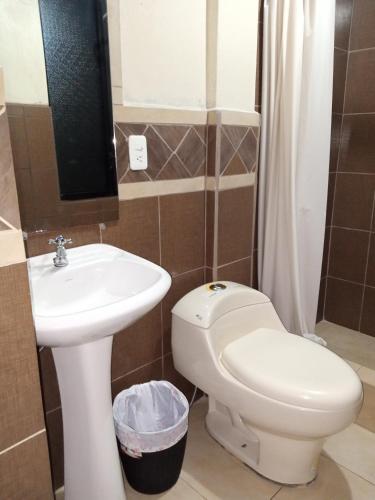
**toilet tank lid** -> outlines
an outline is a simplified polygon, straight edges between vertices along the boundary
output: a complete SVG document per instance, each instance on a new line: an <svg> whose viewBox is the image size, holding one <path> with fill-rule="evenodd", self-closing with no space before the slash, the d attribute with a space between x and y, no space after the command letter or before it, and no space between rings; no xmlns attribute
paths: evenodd
<svg viewBox="0 0 375 500"><path fill-rule="evenodd" d="M227 313L241 307L248 306L270 302L269 298L260 292L244 285L228 281L219 281L205 284L191 291L176 303L172 310L172 314L192 324L205 329L209 328L218 318Z"/></svg>

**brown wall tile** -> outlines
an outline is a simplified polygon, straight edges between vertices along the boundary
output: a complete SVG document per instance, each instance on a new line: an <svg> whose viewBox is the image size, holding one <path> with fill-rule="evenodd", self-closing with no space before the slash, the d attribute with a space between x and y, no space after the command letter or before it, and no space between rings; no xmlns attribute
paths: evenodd
<svg viewBox="0 0 375 500"><path fill-rule="evenodd" d="M374 28L375 16L375 4L373 0L354 0L353 16L350 39L350 50L362 49L371 47L375 47L375 32Z"/></svg>
<svg viewBox="0 0 375 500"><path fill-rule="evenodd" d="M135 323L121 332L115 335L113 340L111 376L112 380L116 379L138 368L143 365L150 363L162 356L162 335L161 312L161 306L159 303L155 308Z"/></svg>
<svg viewBox="0 0 375 500"><path fill-rule="evenodd" d="M347 64L348 52L340 49L334 49L334 62L333 85L333 100L332 111L336 113L342 113L343 111L344 98L345 86L345 80Z"/></svg>
<svg viewBox="0 0 375 500"><path fill-rule="evenodd" d="M337 177L335 193L335 201L333 217L333 225L357 229L369 230L371 223L372 207L375 184L375 177L362 174L352 174L338 173Z"/></svg>
<svg viewBox="0 0 375 500"><path fill-rule="evenodd" d="M347 80L346 86L345 109L345 113L358 113L375 112L375 50L366 50L362 51L349 53Z"/></svg>
<svg viewBox="0 0 375 500"><path fill-rule="evenodd" d="M163 358L163 379L164 379L170 382L183 392L189 401L191 400L194 390L194 386L187 380L178 372L176 371L174 367L172 353Z"/></svg>
<svg viewBox="0 0 375 500"><path fill-rule="evenodd" d="M30 166L32 170L53 169L57 172L57 163L55 147L53 124L52 123L52 114L50 108L47 107L46 110L36 117L30 117L25 114L25 124L28 148Z"/></svg>
<svg viewBox="0 0 375 500"><path fill-rule="evenodd" d="M51 463L52 480L54 491L64 485L64 460L63 437L63 430L62 411L60 407L52 411L46 413L46 424L50 459Z"/></svg>
<svg viewBox="0 0 375 500"><path fill-rule="evenodd" d="M120 183L150 181L164 179L178 179L204 175L206 168L206 126L180 125L170 124L166 125L148 124L131 124L117 123L115 128L116 140L118 178ZM147 171L134 172L129 169L128 154L128 137L132 134L145 134L148 144L148 167Z"/></svg>
<svg viewBox="0 0 375 500"><path fill-rule="evenodd" d="M320 283L319 296L317 314L316 323L320 322L324 317L324 309L325 297L327 280L326 278L322 278Z"/></svg>
<svg viewBox="0 0 375 500"><path fill-rule="evenodd" d="M187 271L199 268L204 267L204 238L205 225L204 221L205 207L204 208L205 199L204 192L195 192L182 194L164 196L160 198L160 218L161 240L161 264L165 268L173 275L180 274Z"/></svg>
<svg viewBox="0 0 375 500"><path fill-rule="evenodd" d="M36 345L30 300L28 279L26 263L9 266L0 267L0 337L1 351L0 392L1 396L0 415L1 428L0 439L0 451L44 428L44 423L36 351Z"/></svg>
<svg viewBox="0 0 375 500"><path fill-rule="evenodd" d="M113 398L121 391L130 387L135 384L139 384L148 382L152 380L158 380L162 379L162 361L163 360L159 359L147 365L141 367L113 381L112 382L112 394Z"/></svg>
<svg viewBox="0 0 375 500"><path fill-rule="evenodd" d="M167 354L171 352L171 322L172 316L171 311L175 304L187 293L205 283L204 267L200 269L194 270L175 277L173 278L171 287L168 293L162 303L163 319L163 355Z"/></svg>
<svg viewBox="0 0 375 500"><path fill-rule="evenodd" d="M326 218L326 226L330 226L332 224L333 208L335 190L336 180L337 177L335 172L330 172L329 174L328 185L327 197Z"/></svg>
<svg viewBox="0 0 375 500"><path fill-rule="evenodd" d="M57 235L62 233L67 238L72 238L72 244L67 246L68 254L70 249L68 248L95 243L100 243L100 231L98 225L93 225L91 226L81 226L60 228L59 231L47 231L40 233L29 233L26 243L26 248L28 257L49 253L54 251L54 247L48 244L48 240L51 238L55 238Z"/></svg>
<svg viewBox="0 0 375 500"><path fill-rule="evenodd" d="M160 265L159 227L158 202L157 197L120 201L119 221L108 223L106 230L102 231L103 243L111 244L131 253L136 254Z"/></svg>
<svg viewBox="0 0 375 500"><path fill-rule="evenodd" d="M209 125L207 128L207 176L215 176L216 166L215 168L216 162L216 158L217 136L217 127L214 125Z"/></svg>
<svg viewBox="0 0 375 500"><path fill-rule="evenodd" d="M342 119L342 114L332 113L331 137L330 158L330 165L329 169L331 173L337 170L337 163L340 145L340 138Z"/></svg>
<svg viewBox="0 0 375 500"><path fill-rule="evenodd" d="M375 174L375 115L367 114L361 115L344 115L343 124L338 170L341 171L367 173Z"/></svg>
<svg viewBox="0 0 375 500"><path fill-rule="evenodd" d="M252 284L251 269L252 271L252 261L251 257L249 257L230 264L228 264L218 268L218 280L232 281L236 282L241 283L247 286L251 286Z"/></svg>
<svg viewBox="0 0 375 500"><path fill-rule="evenodd" d="M330 235L331 228L327 226L326 226L325 230L325 234L323 252L322 266L321 277L326 277L326 276L328 272L328 259L329 255Z"/></svg>
<svg viewBox="0 0 375 500"><path fill-rule="evenodd" d="M369 238L369 233L362 231L339 228L333 227L331 234L331 248L328 274L331 276L361 283L364 281L367 257Z"/></svg>
<svg viewBox="0 0 375 500"><path fill-rule="evenodd" d="M0 486L1 498L5 500L52 500L54 497L52 491L46 435L43 433L17 446L4 454L0 455Z"/></svg>
<svg viewBox="0 0 375 500"><path fill-rule="evenodd" d="M219 212L218 235L218 265L220 266L252 255L252 234L253 228L252 226L254 206L253 187L242 187L244 188L233 189L219 192Z"/></svg>
<svg viewBox="0 0 375 500"><path fill-rule="evenodd" d="M352 14L353 0L336 0L335 30L335 47L338 47L342 49L348 49L351 19Z"/></svg>
<svg viewBox="0 0 375 500"><path fill-rule="evenodd" d="M21 116L14 116L9 113L9 124L11 144L14 164L14 168L17 170L22 169L30 169L30 162L28 150L26 130L23 112Z"/></svg>
<svg viewBox="0 0 375 500"><path fill-rule="evenodd" d="M334 323L342 325L355 330L359 330L359 325L361 306L363 286L349 282L328 277L327 280L327 285L325 309L325 319Z"/></svg>
<svg viewBox="0 0 375 500"><path fill-rule="evenodd" d="M366 283L367 285L375 287L375 233L372 233L370 239L369 257L368 261L366 279Z"/></svg>
<svg viewBox="0 0 375 500"><path fill-rule="evenodd" d="M360 327L360 331L368 335L375 336L375 288L365 287L365 288L362 317Z"/></svg>
<svg viewBox="0 0 375 500"><path fill-rule="evenodd" d="M39 352L39 362L43 400L44 411L48 412L61 406L60 396L56 370L51 349L46 347Z"/></svg>
<svg viewBox="0 0 375 500"><path fill-rule="evenodd" d="M199 171L200 167L205 163L206 157L206 150L205 145L196 130L192 127L189 131L185 136L177 150L176 153L191 176L195 176Z"/></svg>

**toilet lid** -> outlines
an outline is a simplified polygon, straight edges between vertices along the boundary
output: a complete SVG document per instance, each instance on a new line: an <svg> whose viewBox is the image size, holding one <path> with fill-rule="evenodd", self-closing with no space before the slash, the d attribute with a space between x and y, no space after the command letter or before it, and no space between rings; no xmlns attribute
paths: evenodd
<svg viewBox="0 0 375 500"><path fill-rule="evenodd" d="M346 362L327 349L300 336L273 330L261 328L250 333L227 345L221 354L221 360L226 369L238 380L251 389L267 397L286 403L312 409L336 410L357 404L362 396L362 388L361 383L356 373Z"/></svg>

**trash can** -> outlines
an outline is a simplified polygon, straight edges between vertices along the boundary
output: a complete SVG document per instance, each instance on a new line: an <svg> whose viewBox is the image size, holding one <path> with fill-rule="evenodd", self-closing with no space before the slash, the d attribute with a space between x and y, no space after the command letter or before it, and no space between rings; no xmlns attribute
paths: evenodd
<svg viewBox="0 0 375 500"><path fill-rule="evenodd" d="M135 385L119 393L116 397L113 404L113 413L121 460L127 480L134 489L142 493L151 494L161 493L172 487L177 481L181 471L184 455L187 436L189 404L185 396L175 387L167 381L152 381L144 384Z"/></svg>

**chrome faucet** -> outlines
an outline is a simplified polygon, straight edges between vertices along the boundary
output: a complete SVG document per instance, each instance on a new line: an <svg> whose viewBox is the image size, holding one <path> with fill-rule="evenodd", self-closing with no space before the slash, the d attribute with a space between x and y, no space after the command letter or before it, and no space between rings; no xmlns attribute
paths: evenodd
<svg viewBox="0 0 375 500"><path fill-rule="evenodd" d="M69 262L68 261L65 246L67 244L71 244L73 240L69 239L65 239L64 235L60 235L53 239L49 239L48 243L51 245L55 245L56 247L56 255L53 259L54 266L57 267L62 267L67 266Z"/></svg>

